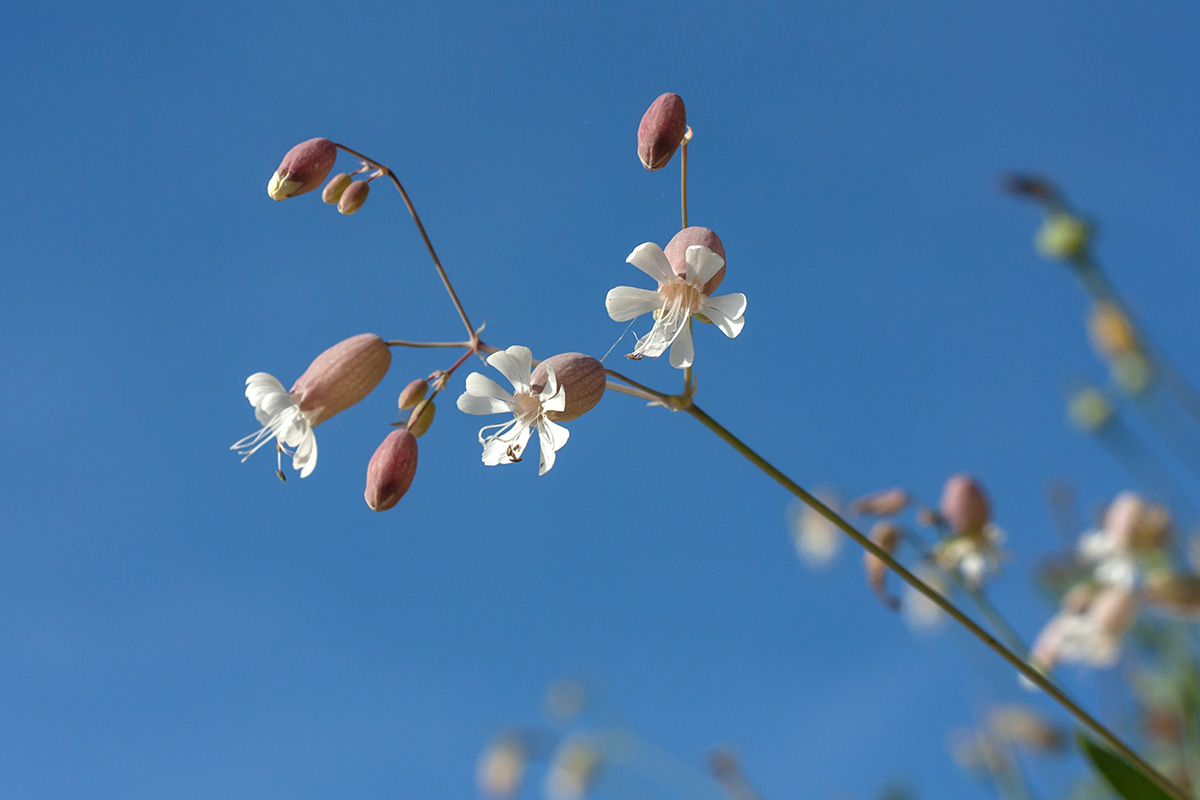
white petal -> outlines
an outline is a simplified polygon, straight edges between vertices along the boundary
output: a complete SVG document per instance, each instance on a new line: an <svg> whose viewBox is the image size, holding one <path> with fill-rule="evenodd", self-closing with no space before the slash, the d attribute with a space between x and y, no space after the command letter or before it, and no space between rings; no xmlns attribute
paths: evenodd
<svg viewBox="0 0 1200 800"><path fill-rule="evenodd" d="M465 392L457 399L456 404L459 410L472 415L483 415L501 413L511 413L511 409L508 403L496 398L479 396Z"/></svg>
<svg viewBox="0 0 1200 800"><path fill-rule="evenodd" d="M565 428L547 420L543 417L538 422L539 446L540 455L539 464L539 476L543 475L551 469L555 463L556 451L564 445L569 437L569 431Z"/></svg>
<svg viewBox="0 0 1200 800"><path fill-rule="evenodd" d="M671 365L676 368L685 368L691 366L694 356L693 342L690 324L685 323L678 333L674 342L671 346L669 358Z"/></svg>
<svg viewBox="0 0 1200 800"><path fill-rule="evenodd" d="M514 345L501 352L494 353L487 358L487 363L495 368L513 384L515 392L528 392L532 368L532 355L530 349L519 345Z"/></svg>
<svg viewBox="0 0 1200 800"><path fill-rule="evenodd" d="M746 298L744 294L737 293L718 297L704 299L701 303L699 311L707 317L729 338L734 338L740 333L744 325L743 313L746 307Z"/></svg>
<svg viewBox="0 0 1200 800"><path fill-rule="evenodd" d="M724 266L725 262L723 258L708 248L698 245L692 245L686 251L685 258L686 280L691 284L698 287L702 287Z"/></svg>
<svg viewBox="0 0 1200 800"><path fill-rule="evenodd" d="M465 388L466 393L477 397L492 398L508 403L512 402L512 395L491 379L481 373L473 372L466 377Z"/></svg>
<svg viewBox="0 0 1200 800"><path fill-rule="evenodd" d="M638 246L625 260L645 273L661 285L668 283L675 277L670 264L661 247L654 243L648 242Z"/></svg>
<svg viewBox="0 0 1200 800"><path fill-rule="evenodd" d="M543 411L564 411L566 406L566 395L565 386L558 384L553 367L547 367L547 383L538 399L541 404Z"/></svg>
<svg viewBox="0 0 1200 800"><path fill-rule="evenodd" d="M617 286L607 294L605 304L611 319L619 322L631 320L643 314L649 313L660 308L663 302L662 298L658 292L625 286Z"/></svg>
<svg viewBox="0 0 1200 800"><path fill-rule="evenodd" d="M653 358L660 356L671 343L672 337L676 332L667 330L667 326L664 318L656 321L650 332L638 340L634 350L635 354Z"/></svg>
<svg viewBox="0 0 1200 800"><path fill-rule="evenodd" d="M293 459L293 468L301 470L300 478L304 478L311 474L317 462L317 447L314 433L310 430L307 436L297 449Z"/></svg>
<svg viewBox="0 0 1200 800"><path fill-rule="evenodd" d="M258 407L262 398L271 393L286 393L280 381L272 375L260 372L247 377L245 395L251 404Z"/></svg>

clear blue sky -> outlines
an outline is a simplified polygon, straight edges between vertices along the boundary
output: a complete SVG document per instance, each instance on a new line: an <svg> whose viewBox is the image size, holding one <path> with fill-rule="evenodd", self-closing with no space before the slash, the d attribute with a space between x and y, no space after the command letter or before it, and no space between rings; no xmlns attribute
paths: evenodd
<svg viewBox="0 0 1200 800"><path fill-rule="evenodd" d="M255 427L241 390L247 374L265 369L289 384L324 347L364 330L407 340L456 338L460 329L398 199L379 185L361 213L343 219L312 196L274 204L264 189L283 152L300 140L327 135L391 164L406 183L467 306L493 344L603 354L623 329L603 312L606 291L641 278L623 259L645 240L665 244L678 226L677 168L647 174L634 154L640 114L664 90L683 95L696 136L690 152L691 222L717 229L729 254L725 289L748 295L747 327L733 342L709 328L697 332L698 402L803 483L857 494L898 483L932 499L949 473L967 470L983 479L1015 553L995 594L1027 637L1050 612L1032 597L1029 571L1057 543L1043 497L1047 479L1069 477L1090 507L1131 483L1101 449L1064 426L1062 390L1072 376L1103 378L1081 328L1086 304L1066 273L1032 253L1036 211L996 192L996 174L1014 168L1046 171L1102 223L1098 256L1187 374L1200 379L1196 318L1200 204L1199 11L1194 4L1004 3L641 4L151 3L10 2L0 37L0 141L12 167L0 199L5 424L0 433L0 796L18 798L319 798L472 797L475 755L499 726L537 720L543 687L565 673L597 675L639 733L688 761L727 741L769 799L867 797L900 776L930 799L990 796L951 765L943 740L990 696L1018 697L1015 679L955 635L918 641L863 588L857 552L820 574L799 566L786 533L786 496L692 421L614 394L576 423L552 473L539 479L534 461L496 469L479 464L478 424L443 401L411 493L390 513L374 515L362 502L363 472L405 383L445 364L439 353L400 352L377 394L319 429L320 465L310 478L279 484L267 452L241 465L227 447ZM667 389L679 377L663 360L624 365L639 378ZM1067 673L1066 681L1099 710L1096 675Z"/></svg>

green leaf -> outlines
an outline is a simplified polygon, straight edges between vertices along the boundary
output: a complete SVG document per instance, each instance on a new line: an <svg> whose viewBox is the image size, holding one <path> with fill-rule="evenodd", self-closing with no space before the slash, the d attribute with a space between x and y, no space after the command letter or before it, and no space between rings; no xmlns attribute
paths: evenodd
<svg viewBox="0 0 1200 800"><path fill-rule="evenodd" d="M1090 739L1081 731L1077 730L1076 735L1080 748L1098 772L1115 792L1126 800L1171 800L1170 796L1166 793L1143 772L1106 747Z"/></svg>

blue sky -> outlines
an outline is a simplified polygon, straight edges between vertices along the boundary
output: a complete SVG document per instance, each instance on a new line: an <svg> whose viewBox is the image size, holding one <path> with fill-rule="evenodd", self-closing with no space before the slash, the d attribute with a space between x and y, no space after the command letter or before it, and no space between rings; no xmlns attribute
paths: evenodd
<svg viewBox="0 0 1200 800"><path fill-rule="evenodd" d="M364 330L403 340L457 338L458 324L398 198L378 184L362 212L343 219L314 196L272 203L264 187L284 152L299 140L326 135L389 163L404 180L465 303L490 343L602 355L624 329L603 313L607 289L641 279L624 257L645 240L665 244L678 227L678 169L647 174L637 163L633 138L643 109L664 90L683 95L696 136L690 150L690 220L720 233L729 259L724 289L748 295L747 327L733 342L706 328L697 334L698 402L806 486L836 486L849 496L896 484L933 499L946 475L968 470L984 481L1015 554L994 594L1027 638L1050 612L1032 593L1029 571L1058 545L1043 496L1048 479L1068 477L1089 509L1132 484L1120 467L1063 423L1063 389L1073 377L1104 379L1083 333L1084 300L1066 273L1032 253L1036 211L997 192L996 175L1011 168L1045 171L1100 222L1098 257L1187 375L1200 380L1196 335L1200 107L1195 102L1200 14L1192 3L808 4L472 4L438 8L387 3L12 3L0 37L1 144L15 167L1 196L6 425L0 428L0 795L7 797L472 797L475 756L498 727L537 721L544 686L564 674L591 674L640 734L689 762L730 741L766 797L867 797L901 777L929 798L990 796L951 765L943 740L989 697L1016 698L1015 680L957 635L917 640L863 588L857 552L819 574L798 565L786 531L787 496L692 421L614 394L576 423L552 473L538 479L534 463L487 469L478 462L477 425L443 401L409 497L379 516L361 501L366 461L394 418L395 395L409 381L447 364L438 353L398 352L378 392L320 428L321 463L311 478L279 484L265 452L240 465L227 446L255 428L241 389L246 375L263 369L290 383L323 348ZM632 376L665 389L680 379L667 363L621 363ZM1104 678L1069 672L1066 682L1091 704ZM1065 772L1038 774L1053 789Z"/></svg>

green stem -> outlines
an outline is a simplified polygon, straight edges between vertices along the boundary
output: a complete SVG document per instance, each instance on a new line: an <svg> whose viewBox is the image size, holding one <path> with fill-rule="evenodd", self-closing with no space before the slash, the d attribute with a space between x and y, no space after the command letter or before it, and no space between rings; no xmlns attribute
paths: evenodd
<svg viewBox="0 0 1200 800"><path fill-rule="evenodd" d="M1012 666L1022 675L1053 698L1086 727L1093 731L1175 800L1191 800L1189 796L1151 766L1111 731L1082 708L1045 676L981 627L950 601L915 575L817 498L805 490L694 404L689 403L679 410L684 410L792 494L804 502L849 536L860 546L884 562L906 582L931 601Z"/></svg>

